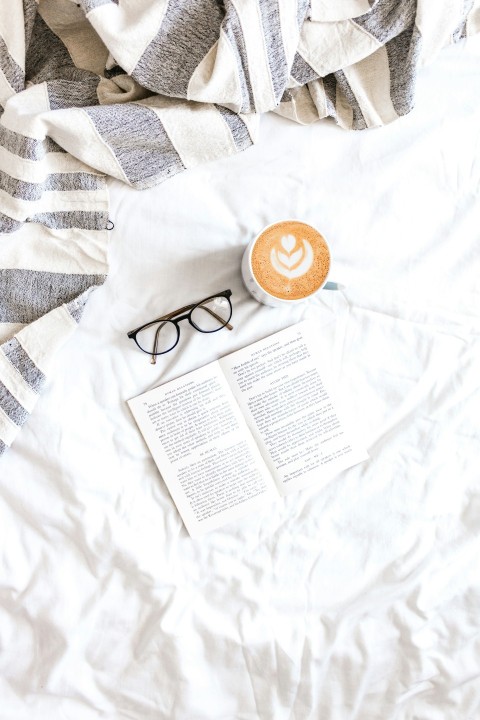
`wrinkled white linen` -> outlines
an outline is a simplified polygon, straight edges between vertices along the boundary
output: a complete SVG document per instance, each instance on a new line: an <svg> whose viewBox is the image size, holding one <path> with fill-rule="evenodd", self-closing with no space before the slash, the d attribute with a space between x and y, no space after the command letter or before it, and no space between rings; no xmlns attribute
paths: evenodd
<svg viewBox="0 0 480 720"><path fill-rule="evenodd" d="M76 334L60 352L54 377L14 446L4 455L0 472L1 583L0 588L0 716L6 720L68 719L163 720L474 720L480 716L479 644L480 370L480 158L479 39L446 49L420 76L417 109L391 126L358 134L344 132L329 123L300 128L279 117L263 117L259 144L245 153L183 173L156 188L138 192L111 181L111 273L105 285L94 292ZM305 317L315 318L326 356L335 369L341 393L372 459L342 474L319 492L314 487L279 501L266 510L194 541L189 539L124 400ZM331 243L334 259L332 277L348 286L344 293L324 293L303 309L277 310L257 305L242 288L238 264L247 241L266 223L293 216L315 224ZM160 313L229 286L233 291L235 331L206 338L185 325L177 350L152 367L124 332Z"/></svg>

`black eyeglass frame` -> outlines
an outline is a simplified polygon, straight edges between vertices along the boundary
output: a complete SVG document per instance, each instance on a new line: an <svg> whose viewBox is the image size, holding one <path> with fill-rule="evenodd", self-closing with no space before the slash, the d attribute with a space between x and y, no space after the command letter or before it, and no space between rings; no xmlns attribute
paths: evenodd
<svg viewBox="0 0 480 720"><path fill-rule="evenodd" d="M127 333L127 337L134 340L138 348L145 353L151 355L153 364L155 361L155 357L168 353L176 347L180 338L180 332L179 323L183 320L187 319L192 327L201 333L208 334L217 332L225 327L230 330L234 328L229 322L233 314L233 310L230 298L232 294L232 290L228 289L223 291L215 293L195 303L189 304L149 322ZM140 345L136 337L139 332L161 321L169 322L175 326L177 334L177 338L173 346L166 351L158 352L154 352L157 337L156 333L155 342L152 351L144 350ZM229 303L230 313L226 321L220 318L209 308L203 308L222 322L221 326L213 330L204 330L197 326L192 319L192 313L206 302L217 297L225 297ZM160 330L163 325L158 328ZM180 314L180 317L175 317Z"/></svg>

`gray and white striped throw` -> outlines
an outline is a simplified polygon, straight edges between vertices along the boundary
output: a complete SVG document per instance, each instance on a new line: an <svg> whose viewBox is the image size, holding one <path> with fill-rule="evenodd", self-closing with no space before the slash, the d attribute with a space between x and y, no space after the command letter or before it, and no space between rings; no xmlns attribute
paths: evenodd
<svg viewBox="0 0 480 720"><path fill-rule="evenodd" d="M480 30L480 0L458 0L434 3L422 0L138 0L0 0L0 234L0 454L8 447L34 406L56 350L75 330L90 291L104 282L107 273L106 242L108 215L108 198L105 176L113 176L139 189L151 186L187 168L244 150L255 141L259 114L273 111L305 125L330 115L342 128L359 130L388 123L411 110L417 69L445 45Z"/></svg>

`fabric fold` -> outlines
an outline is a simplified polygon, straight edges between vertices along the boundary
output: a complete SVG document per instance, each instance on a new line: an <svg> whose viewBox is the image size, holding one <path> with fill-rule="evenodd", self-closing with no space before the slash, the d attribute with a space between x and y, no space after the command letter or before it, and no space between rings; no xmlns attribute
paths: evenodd
<svg viewBox="0 0 480 720"><path fill-rule="evenodd" d="M358 130L384 125L412 110L417 69L444 46L480 30L479 2L445 3L433 8L423 0L350 0L340 4L325 0L144 0L16 0L0 7L0 226L0 341L4 341L0 363L0 447L8 447L28 414L48 372L49 359L75 328L87 297L107 276L107 227L109 207L106 177L114 177L138 189L148 188L190 168L243 151L256 142L260 114L273 111L304 125L331 116L342 128Z"/></svg>
<svg viewBox="0 0 480 720"><path fill-rule="evenodd" d="M43 314L0 345L0 455L11 445L28 416L33 411L40 393L49 375L54 355L70 337L81 319L87 299L93 288L89 287L71 300Z"/></svg>

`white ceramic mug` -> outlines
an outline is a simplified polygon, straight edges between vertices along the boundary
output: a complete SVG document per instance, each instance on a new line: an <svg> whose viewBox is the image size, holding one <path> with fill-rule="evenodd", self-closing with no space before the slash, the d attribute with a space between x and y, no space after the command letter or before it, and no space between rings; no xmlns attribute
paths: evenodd
<svg viewBox="0 0 480 720"><path fill-rule="evenodd" d="M314 295L322 289L336 290L342 287L337 283L328 281L328 272L321 286L317 288L311 293L299 299L282 299L271 294L262 287L256 279L253 272L251 259L254 246L258 239L271 227L281 222L289 223L298 222L308 225L303 221L289 219L272 223L264 228L248 244L242 258L241 268L242 276L245 285L250 294L259 302L265 305L273 307L281 307L301 303ZM330 250L329 246L322 234L324 242ZM314 230L319 233L313 226L309 225Z"/></svg>

